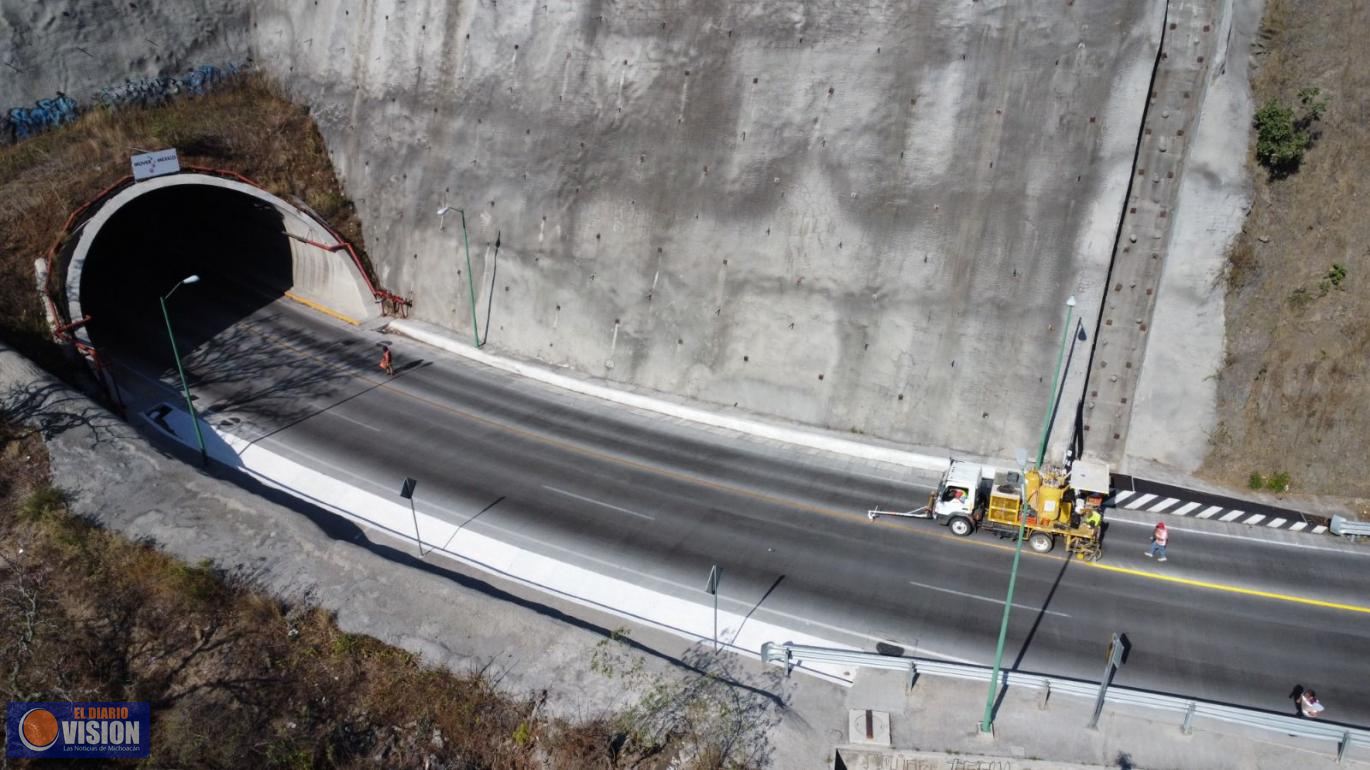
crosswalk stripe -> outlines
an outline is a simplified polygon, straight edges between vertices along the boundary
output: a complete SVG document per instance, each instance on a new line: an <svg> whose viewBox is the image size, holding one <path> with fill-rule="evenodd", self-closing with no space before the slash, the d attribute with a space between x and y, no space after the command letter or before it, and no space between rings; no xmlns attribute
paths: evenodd
<svg viewBox="0 0 1370 770"><path fill-rule="evenodd" d="M1157 495L1153 494L1147 494L1134 500L1129 504L1126 507L1133 509L1139 508L1156 499Z"/></svg>
<svg viewBox="0 0 1370 770"><path fill-rule="evenodd" d="M1294 524L1290 527L1291 531L1300 531L1306 528L1309 524L1305 521L1301 521Z"/></svg>
<svg viewBox="0 0 1370 770"><path fill-rule="evenodd" d="M1278 518L1266 523L1266 527L1277 528L1285 524L1288 520L1285 518Z"/></svg>
<svg viewBox="0 0 1370 770"><path fill-rule="evenodd" d="M1123 490L1115 493L1114 498L1114 503L1120 503L1135 494L1135 492L1130 490Z"/></svg>
<svg viewBox="0 0 1370 770"><path fill-rule="evenodd" d="M1258 524L1266 518L1266 516L1262 514L1253 514L1252 517L1244 521L1243 523L1250 525Z"/></svg>
<svg viewBox="0 0 1370 770"><path fill-rule="evenodd" d="M1198 508L1202 504L1195 502L1190 502L1171 512L1172 514L1179 515L1187 515L1192 511Z"/></svg>
<svg viewBox="0 0 1370 770"><path fill-rule="evenodd" d="M1175 498L1168 498L1147 510L1150 512L1160 512L1180 501Z"/></svg>
<svg viewBox="0 0 1370 770"><path fill-rule="evenodd" d="M1223 507L1214 505L1206 509L1202 513L1197 514L1197 518L1206 519L1223 510Z"/></svg>
<svg viewBox="0 0 1370 770"><path fill-rule="evenodd" d="M1227 522L1231 521L1245 514L1245 511L1235 510L1226 514L1219 519L1220 521Z"/></svg>
<svg viewBox="0 0 1370 770"><path fill-rule="evenodd" d="M1327 527L1323 525L1317 525L1310 531L1314 534L1321 534L1327 530Z"/></svg>

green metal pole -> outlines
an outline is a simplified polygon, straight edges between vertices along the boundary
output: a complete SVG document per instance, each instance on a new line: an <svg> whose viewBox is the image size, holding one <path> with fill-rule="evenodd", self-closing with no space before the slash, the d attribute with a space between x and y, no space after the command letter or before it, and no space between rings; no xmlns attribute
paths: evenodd
<svg viewBox="0 0 1370 770"><path fill-rule="evenodd" d="M208 460L206 447L199 424L198 415L191 396L186 378L175 340L166 305L166 297L162 296L159 300L166 324L168 335L182 386L185 399L192 418L192 423L202 459L202 466L207 466Z"/></svg>
<svg viewBox="0 0 1370 770"><path fill-rule="evenodd" d="M1053 375L1053 381L1049 395L1037 462L1037 468L1041 468L1044 461L1054 408L1057 388L1059 383L1060 371L1063 361L1070 328L1070 323L1076 299L1072 296L1067 300L1067 311L1065 327L1063 331L1062 338L1055 369Z"/></svg>
<svg viewBox="0 0 1370 770"><path fill-rule="evenodd" d="M994 702L997 696L1001 666L1011 608L1016 584L1016 576L1020 562L1027 509L1027 504L1025 500L1020 509L1018 539L1011 570L1010 579L997 643L992 675L990 681L987 699L980 727L981 732L992 732L992 714Z"/></svg>
<svg viewBox="0 0 1370 770"><path fill-rule="evenodd" d="M476 301L474 289L472 268L469 253L469 244L464 209L458 209L461 216L464 243L467 266L468 285L470 294L470 300L473 323L473 333L475 345L479 349L482 345L478 328Z"/></svg>

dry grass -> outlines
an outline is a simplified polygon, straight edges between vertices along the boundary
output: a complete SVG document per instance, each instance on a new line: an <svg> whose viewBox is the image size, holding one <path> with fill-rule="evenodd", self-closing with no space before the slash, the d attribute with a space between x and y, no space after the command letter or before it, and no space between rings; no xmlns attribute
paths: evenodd
<svg viewBox="0 0 1370 770"><path fill-rule="evenodd" d="M667 760L684 769L764 767L770 750L765 735L776 713L769 702L708 676L654 677L638 683L650 696L624 713L574 722L543 716L538 699L501 693L481 672L459 674L426 666L413 655L368 637L341 632L329 614L311 607L286 605L207 564L186 565L143 543L132 542L70 514L47 478L47 456L38 435L0 420L0 687L6 700L147 700L153 708L152 766L211 768L333 768L416 767L490 769L658 768ZM618 644L605 640L606 648L619 657ZM18 760L16 767L42 765Z"/></svg>
<svg viewBox="0 0 1370 770"><path fill-rule="evenodd" d="M361 250L361 228L353 207L335 178L324 143L306 109L287 101L271 83L258 75L235 77L206 96L176 100L167 106L145 109L93 110L73 124L0 150L0 337L51 369L61 368L49 342L46 324L35 290L33 261L48 251L69 213L129 172L129 156L141 150L176 147L183 164L227 169L249 177L279 196L300 198Z"/></svg>
<svg viewBox="0 0 1370 770"><path fill-rule="evenodd" d="M1370 27L1370 6L1354 0L1268 0L1263 33L1257 46L1252 88L1258 105L1274 98L1293 105L1301 88L1317 87L1330 99L1315 142L1298 171L1286 179L1270 179L1254 161L1255 197L1245 228L1230 252L1227 305L1228 364L1220 376L1220 424L1204 471L1210 478L1239 487L1253 474L1289 473L1293 493L1358 498L1370 497L1370 478L1363 470L1370 423L1370 219L1365 213L1370 194L1370 61L1362 55L1364 30ZM1339 282L1328 279L1336 264L1346 273Z"/></svg>

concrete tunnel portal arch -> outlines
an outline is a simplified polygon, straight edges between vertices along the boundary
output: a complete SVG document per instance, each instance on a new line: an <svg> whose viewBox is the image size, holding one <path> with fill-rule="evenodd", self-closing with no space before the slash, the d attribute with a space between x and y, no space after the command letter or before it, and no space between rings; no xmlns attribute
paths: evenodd
<svg viewBox="0 0 1370 770"><path fill-rule="evenodd" d="M73 332L78 341L105 350L126 351L133 345L153 351L159 360L158 342L140 341L142 331L161 323L159 299L187 275L199 274L203 281L194 289L199 301L209 299L229 303L244 314L288 295L327 309L331 314L361 322L380 314L368 279L329 229L299 207L246 182L200 173L179 173L133 183L101 202L70 243L65 279L68 319L91 319ZM204 326L184 330L198 342L213 336L215 328ZM196 298L180 296L174 302L195 304Z"/></svg>

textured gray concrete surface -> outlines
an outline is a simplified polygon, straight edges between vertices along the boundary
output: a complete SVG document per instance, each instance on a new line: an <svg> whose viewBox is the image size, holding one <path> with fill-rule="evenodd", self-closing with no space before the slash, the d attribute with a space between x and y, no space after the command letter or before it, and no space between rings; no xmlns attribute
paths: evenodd
<svg viewBox="0 0 1370 770"><path fill-rule="evenodd" d="M130 53L146 30L174 29L176 58L253 59L313 109L348 191L358 202L371 252L386 287L415 296L415 317L465 331L472 324L466 281L475 278L479 321L493 347L616 380L827 427L1001 457L1037 442L1066 296L1079 296L1078 316L1093 328L1159 37L1163 3L1029 5L995 2L738 4L467 2L290 4L259 0L244 14L211 4L162 14L147 10L62 17L63 2L33 10L19 0L3 0L11 25L28 25L12 56L28 71L53 70L17 96L97 85L111 73L149 65ZM444 204L466 208L476 275L466 275L458 217L435 214ZM96 18L117 45L86 47L103 69L74 64ZM1085 357L1076 354L1067 388L1078 392Z"/></svg>
<svg viewBox="0 0 1370 770"><path fill-rule="evenodd" d="M1254 108L1249 83L1250 46L1260 26L1264 0L1231 0L1222 3L1212 70L1180 180L1165 269L1157 289L1151 333L1147 339L1126 438L1126 470L1130 473L1148 473L1153 478L1164 472L1157 464L1182 471L1195 471L1208 451L1210 432L1216 423L1217 373L1223 365L1225 341L1224 309L1226 256L1229 243L1241 229L1252 195L1246 169L1249 133L1240 129L1251 124Z"/></svg>

